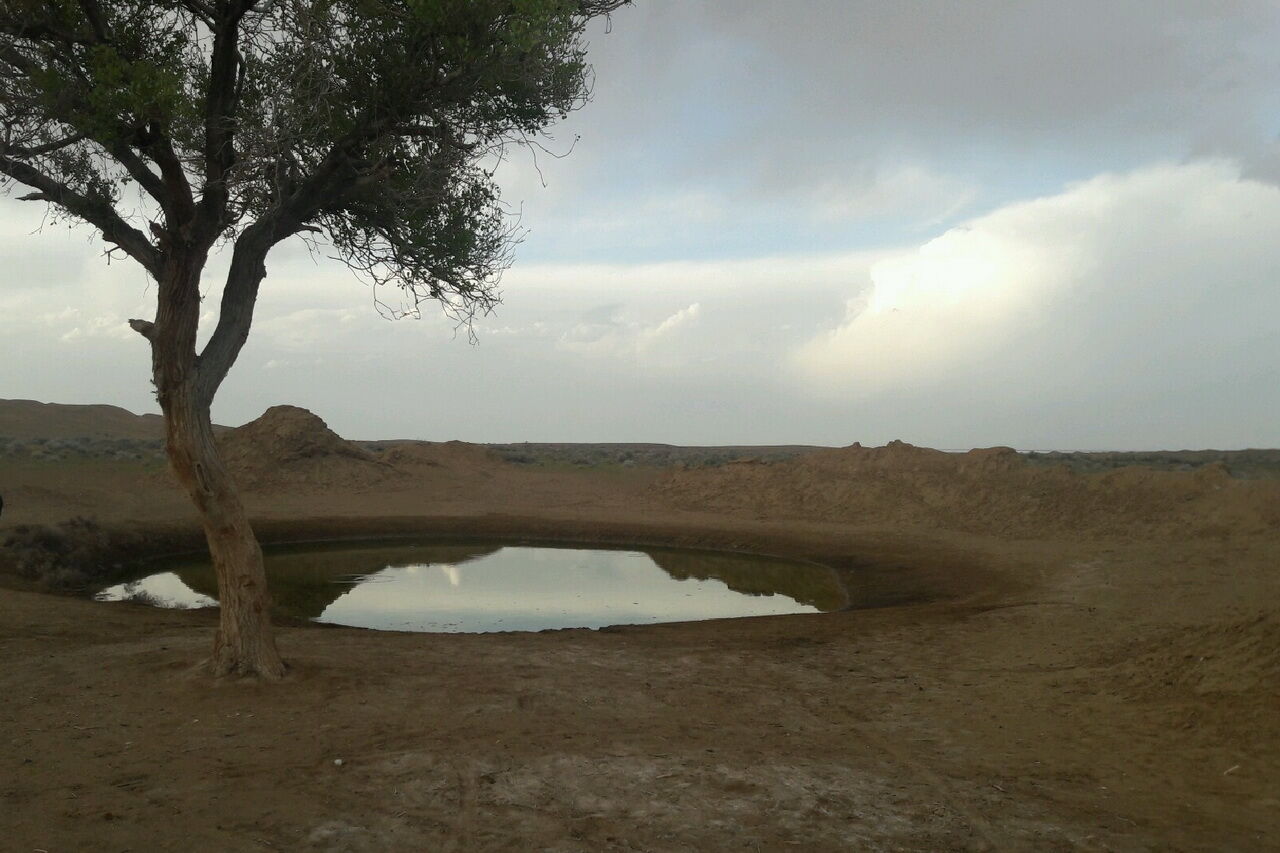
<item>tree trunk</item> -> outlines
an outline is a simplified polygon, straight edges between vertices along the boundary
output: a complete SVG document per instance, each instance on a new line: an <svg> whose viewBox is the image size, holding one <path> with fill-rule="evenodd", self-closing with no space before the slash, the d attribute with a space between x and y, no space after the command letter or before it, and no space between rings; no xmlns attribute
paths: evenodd
<svg viewBox="0 0 1280 853"><path fill-rule="evenodd" d="M227 289L237 304L224 307L222 320L234 321L231 343L221 348L216 357L196 356L195 344L200 308L199 282L206 258L204 252L183 253L171 251L161 277L156 322L131 321L131 325L152 342L153 379L166 424L168 458L175 476L187 491L200 515L218 584L221 617L209 666L214 676L255 675L270 680L280 680L287 671L275 645L270 619L271 600L266 580L262 554L231 475L222 460L213 437L210 409L213 396L246 337L257 284L265 273L259 256L235 261ZM248 274L235 274L247 266Z"/></svg>
<svg viewBox="0 0 1280 853"><path fill-rule="evenodd" d="M209 407L191 399L191 394L171 396L165 408L168 456L174 472L199 510L218 584L220 619L209 667L213 675L256 675L272 681L282 679L286 668L277 650L270 622L271 600L264 569L262 553L231 476L221 459L213 437Z"/></svg>

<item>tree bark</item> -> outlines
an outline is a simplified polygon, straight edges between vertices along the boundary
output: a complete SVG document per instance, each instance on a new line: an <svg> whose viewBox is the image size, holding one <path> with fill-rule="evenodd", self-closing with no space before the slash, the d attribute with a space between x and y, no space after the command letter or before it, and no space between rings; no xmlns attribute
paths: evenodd
<svg viewBox="0 0 1280 853"><path fill-rule="evenodd" d="M218 452L213 435L209 407L184 395L165 406L169 461L175 474L192 499L200 514L218 584L220 619L209 667L213 676L256 675L272 681L283 677L286 669L275 643L270 620L271 599L264 569L262 552L232 479Z"/></svg>
<svg viewBox="0 0 1280 853"><path fill-rule="evenodd" d="M175 477L187 491L200 515L218 584L220 619L209 667L214 676L253 675L277 681L287 672L275 643L270 620L271 599L264 570L262 553L231 475L222 460L213 436L210 408L213 396L228 365L203 364L194 352L200 306L199 283L205 260L204 252L183 256L171 254L160 283L158 310L155 323L131 322L132 326L150 340L157 397L165 417L168 458ZM216 373L216 381L209 383L205 372Z"/></svg>

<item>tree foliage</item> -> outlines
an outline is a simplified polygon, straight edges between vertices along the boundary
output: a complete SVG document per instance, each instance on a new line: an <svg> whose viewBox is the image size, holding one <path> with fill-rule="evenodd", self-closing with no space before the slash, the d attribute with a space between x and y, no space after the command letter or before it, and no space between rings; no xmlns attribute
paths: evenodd
<svg viewBox="0 0 1280 853"><path fill-rule="evenodd" d="M623 5L620 0L0 0L0 173L71 216L96 225L108 240L159 276L169 251L204 253L219 240L235 240L247 234L268 247L302 231L322 230L348 264L378 282L398 285L414 305L428 297L467 311L492 305L494 278L506 264L511 235L486 158L504 145L532 137L582 103L590 87L581 34L588 19ZM122 209L135 188L143 202Z"/></svg>

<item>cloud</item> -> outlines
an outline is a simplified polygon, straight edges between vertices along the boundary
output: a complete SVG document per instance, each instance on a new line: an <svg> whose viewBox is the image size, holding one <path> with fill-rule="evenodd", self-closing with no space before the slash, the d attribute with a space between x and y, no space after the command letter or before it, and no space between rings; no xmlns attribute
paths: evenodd
<svg viewBox="0 0 1280 853"><path fill-rule="evenodd" d="M677 340L680 335L696 325L701 311L701 304L696 302L683 307L655 323L646 324L625 316L622 304L607 305L585 313L582 321L565 330L557 343L558 348L570 352L597 357L630 359L650 365L677 369L685 366L686 361L678 355L688 348L688 343Z"/></svg>
<svg viewBox="0 0 1280 853"><path fill-rule="evenodd" d="M601 28L591 35L588 56L596 71L593 101L557 129L552 149L561 153L579 136L571 157L538 159L545 188L528 151L516 150L498 175L531 234L519 254L519 263L651 263L672 260L720 260L772 255L828 254L902 244L976 214L1106 172L1202 158L1231 158L1252 178L1280 183L1280 63L1272 46L1280 39L1280 17L1272 0L1142 2L1085 0L1075 3L1029 2L904 3L899 0L807 0L800 15L787 3L654 0L619 11L607 36Z"/></svg>
<svg viewBox="0 0 1280 853"><path fill-rule="evenodd" d="M1027 2L905 3L898 0L807 0L800 15L788 3L653 0L616 14L611 34L593 34L588 55L597 70L594 100L560 129L558 151L581 135L572 157L540 159L548 189L529 179L529 156L514 154L508 198L525 204L526 224L534 231L525 258L573 260L744 257L768 241L773 252L831 251L901 240L956 215L968 215L1107 170L1128 169L1159 160L1216 157L1235 159L1250 177L1280 182L1280 65L1273 47L1280 35L1280 17L1272 0L1149 3L1084 0L1077 3Z"/></svg>
<svg viewBox="0 0 1280 853"><path fill-rule="evenodd" d="M909 217L924 227L948 219L973 201L977 195L976 186L959 178L937 173L919 165L904 164L890 170L862 169L850 174L831 177L816 184L805 203L817 220L827 222L868 220L881 217Z"/></svg>
<svg viewBox="0 0 1280 853"><path fill-rule="evenodd" d="M1275 317L1280 315L1280 191L1223 161L1161 165L1095 177L1047 196L1004 206L906 249L637 264L517 264L504 280L506 299L496 316L479 322L480 345L469 346L442 317L391 323L377 317L366 289L339 265L287 252L272 260L249 343L219 396L214 416L227 423L244 422L282 400L313 408L343 434L487 440L662 440L678 442L876 442L898 437L934 445L1116 446L1275 444L1280 355ZM70 272L43 288L0 289L0 325L8 357L0 361L0 380L9 395L74 402L108 402L152 411L145 343L111 318L149 315L155 293L127 264L106 266L80 238L47 233L35 239Z"/></svg>
<svg viewBox="0 0 1280 853"><path fill-rule="evenodd" d="M287 243L272 254L250 341L218 398L215 417L241 423L281 400L312 407L345 435L516 440L662 440L682 442L867 442L899 437L930 444L1121 445L1275 443L1280 375L1276 192L1267 182L1279 181L1280 14L1271 0L907 3L896 0L806 0L803 15L784 2L652 0L619 11L610 35L593 31L588 58L597 67L594 101L557 128L551 151L575 150L563 159L516 149L498 175L530 233L503 283L504 305L477 324L481 344L471 347L448 319L427 310L422 321L386 322L373 309L371 291L340 266ZM39 206L14 202L0 206L0 251L7 265L0 297L0 384L6 395L151 408L146 343L123 327L123 318L153 314L155 291L135 264L105 264L87 231L49 227L38 237ZM222 257L210 269L204 335L213 327Z"/></svg>
<svg viewBox="0 0 1280 853"><path fill-rule="evenodd" d="M79 316L80 312L76 311L73 316L78 324L59 335L59 339L64 342L71 342L85 338L104 337L122 341L127 340L133 340L136 335L127 325L127 319L118 315L112 315L84 318ZM61 315L59 319L66 319Z"/></svg>
<svg viewBox="0 0 1280 853"><path fill-rule="evenodd" d="M1242 177L1237 166L1221 162L1158 166L1094 178L1049 197L1011 205L950 230L914 250L886 258L869 268L870 287L849 300L845 320L796 349L792 362L810 389L836 399L930 398L974 410L985 407L1030 422L1061 402L1096 401L1098 415L1139 402L1153 416L1183 417L1202 426L1216 419L1204 409L1232 386L1280 405L1274 385L1265 378L1280 358L1276 319L1280 314L1280 245L1274 238L1280 219L1280 188ZM1239 412L1248 424L1256 405ZM1266 430L1260 418L1251 429Z"/></svg>
<svg viewBox="0 0 1280 853"><path fill-rule="evenodd" d="M653 329L645 335L645 346L650 345L659 339L679 328L694 323L700 314L701 304L695 302L669 316Z"/></svg>
<svg viewBox="0 0 1280 853"><path fill-rule="evenodd" d="M1280 103L1280 66L1271 47L1280 31L1280 17L1270 0L1244 0L1215 4L1178 0L1159 4L1090 0L1072 3L1034 2L903 3L899 0L809 0L801 16L786 4L684 4L680 14L696 21L706 40L730 44L740 59L737 83L727 90L740 125L723 147L717 165L765 167L758 180L779 189L820 178L835 164L861 158L881 163L887 151L913 152L920 157L962 159L966 148L1000 149L1015 158L1028 153L1116 157L1117 148L1172 158L1201 152L1244 157L1276 148L1274 114ZM653 14L671 15L666 5Z"/></svg>

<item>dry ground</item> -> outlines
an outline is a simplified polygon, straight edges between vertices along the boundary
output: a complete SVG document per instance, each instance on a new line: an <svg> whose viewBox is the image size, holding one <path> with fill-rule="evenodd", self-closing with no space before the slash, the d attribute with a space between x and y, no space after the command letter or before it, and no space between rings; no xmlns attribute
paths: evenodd
<svg viewBox="0 0 1280 853"><path fill-rule="evenodd" d="M284 685L210 682L192 669L210 643L212 615L99 604L16 588L0 590L0 847L17 851L229 850L410 851L1000 850L1247 851L1280 849L1280 537L1274 528L1158 536L1070 534L1017 538L907 524L812 521L723 508L703 512L674 498L655 472L572 473L447 464L439 459L375 487L342 490L322 482L254 491L249 501L266 539L425 531L715 546L817 558L843 569L861 609L831 614L538 634L416 635L298 626L281 628L281 644L295 671ZM115 464L31 465L4 466L5 526L90 511L107 523L148 530L190 529L190 512L161 475Z"/></svg>

